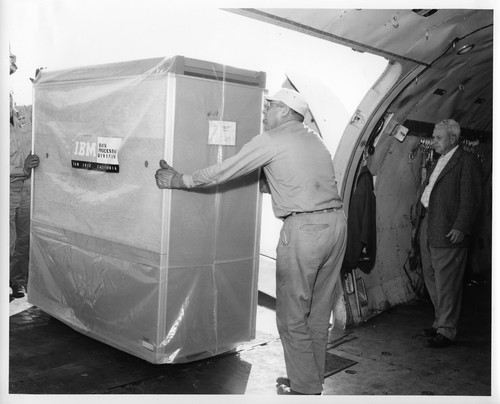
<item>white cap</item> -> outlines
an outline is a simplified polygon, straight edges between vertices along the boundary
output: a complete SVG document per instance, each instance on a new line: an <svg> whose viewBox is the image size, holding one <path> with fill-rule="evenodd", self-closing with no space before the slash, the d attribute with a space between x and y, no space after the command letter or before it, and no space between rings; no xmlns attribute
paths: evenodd
<svg viewBox="0 0 500 404"><path fill-rule="evenodd" d="M308 109L308 103L302 95L296 91L289 89L283 88L278 91L272 96L265 96L266 100L271 101L280 101L298 113L305 117Z"/></svg>

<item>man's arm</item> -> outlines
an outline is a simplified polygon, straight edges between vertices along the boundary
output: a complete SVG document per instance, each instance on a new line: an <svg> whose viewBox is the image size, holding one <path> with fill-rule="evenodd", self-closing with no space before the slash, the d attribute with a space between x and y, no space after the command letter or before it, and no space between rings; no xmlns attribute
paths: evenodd
<svg viewBox="0 0 500 404"><path fill-rule="evenodd" d="M262 170L259 181L260 185L260 192L269 194L271 193L269 184L266 176L264 172Z"/></svg>
<svg viewBox="0 0 500 404"><path fill-rule="evenodd" d="M172 167L159 169L156 173L156 181L159 188L179 189L202 188L211 187L245 175L268 163L271 159L274 153L274 148L270 136L265 133L255 137L241 148L242 149L235 155L221 162L197 171L190 175L177 173ZM178 180L175 174L180 175L183 186L174 188L178 184L170 181Z"/></svg>
<svg viewBox="0 0 500 404"><path fill-rule="evenodd" d="M459 210L452 229L447 235L452 243L454 239L461 243L465 234L470 234L475 220L480 209L482 188L481 181L481 169L479 160L475 157L464 153L463 162L461 169L459 203Z"/></svg>
<svg viewBox="0 0 500 404"><path fill-rule="evenodd" d="M10 169L10 178L18 178L23 179L27 177L30 177L31 173L31 169L38 167L40 161L38 156L35 154L30 154L24 161L22 166L19 165L19 162L17 165L11 162Z"/></svg>

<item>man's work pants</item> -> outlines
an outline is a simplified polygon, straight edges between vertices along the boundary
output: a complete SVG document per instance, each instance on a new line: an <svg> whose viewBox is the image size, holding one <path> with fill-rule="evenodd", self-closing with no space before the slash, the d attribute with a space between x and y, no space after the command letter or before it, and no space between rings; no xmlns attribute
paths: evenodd
<svg viewBox="0 0 500 404"><path fill-rule="evenodd" d="M25 181L17 181L10 184L10 285L20 285L25 286L28 273L29 257L30 225L30 180Z"/></svg>
<svg viewBox="0 0 500 404"><path fill-rule="evenodd" d="M438 330L436 331L452 341L456 339L458 325L461 309L462 302L463 280L468 248L436 248L429 246L427 236L427 217L424 217L421 225L420 244L423 275L425 283L435 310L435 319L432 326Z"/></svg>
<svg viewBox="0 0 500 404"><path fill-rule="evenodd" d="M302 394L316 394L321 392L324 376L329 323L330 316L333 306L333 292L341 267L346 245L346 219L342 209L333 212L295 215L286 219L280 234L280 239L277 249L277 263L276 282L277 304L276 308L277 326L283 346L287 375L290 380L292 389Z"/></svg>

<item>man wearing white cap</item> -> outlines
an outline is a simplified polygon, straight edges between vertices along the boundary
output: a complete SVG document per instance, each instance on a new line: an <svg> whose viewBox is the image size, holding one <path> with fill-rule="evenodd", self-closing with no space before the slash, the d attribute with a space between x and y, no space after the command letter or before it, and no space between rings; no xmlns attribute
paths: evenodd
<svg viewBox="0 0 500 404"><path fill-rule="evenodd" d="M346 221L336 183L331 155L319 135L302 123L309 106L301 93L288 89L281 89L273 96L266 97L268 103L263 111L265 131L243 146L237 154L219 163L197 171L190 175L178 173L163 160L159 161L161 167L156 173L156 184L161 189L189 189L210 187L247 174L262 167L267 179L275 216L284 221L277 250L276 290L277 294L276 316L278 328L283 345L287 376L278 378L278 394L321 394L323 387L329 320L333 304L333 291L342 263L346 241Z"/></svg>

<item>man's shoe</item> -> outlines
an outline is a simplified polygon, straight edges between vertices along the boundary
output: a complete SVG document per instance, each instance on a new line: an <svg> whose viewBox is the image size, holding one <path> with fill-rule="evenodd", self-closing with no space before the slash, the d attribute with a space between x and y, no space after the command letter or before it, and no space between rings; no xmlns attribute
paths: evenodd
<svg viewBox="0 0 500 404"><path fill-rule="evenodd" d="M435 337L437 334L437 329L433 328L424 328L419 331L418 336L427 337Z"/></svg>
<svg viewBox="0 0 500 404"><path fill-rule="evenodd" d="M440 348L449 346L455 343L453 341L438 333L435 337L430 338L424 341L424 345L427 347L434 348Z"/></svg>
<svg viewBox="0 0 500 404"><path fill-rule="evenodd" d="M25 290L23 286L21 285L12 285L12 296L15 298L21 298L25 296Z"/></svg>
<svg viewBox="0 0 500 404"><path fill-rule="evenodd" d="M283 384L280 384L277 388L277 394L280 395L308 395L305 393L300 393L293 390L290 387ZM314 395L320 395L323 393L317 393L315 394L311 394Z"/></svg>
<svg viewBox="0 0 500 404"><path fill-rule="evenodd" d="M281 384L277 386L277 394L280 395L300 395L301 393L296 392L290 388L290 387L283 384Z"/></svg>
<svg viewBox="0 0 500 404"><path fill-rule="evenodd" d="M286 385L284 386L290 387L290 380L286 377L278 377L276 380L277 386L282 385Z"/></svg>

